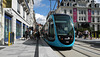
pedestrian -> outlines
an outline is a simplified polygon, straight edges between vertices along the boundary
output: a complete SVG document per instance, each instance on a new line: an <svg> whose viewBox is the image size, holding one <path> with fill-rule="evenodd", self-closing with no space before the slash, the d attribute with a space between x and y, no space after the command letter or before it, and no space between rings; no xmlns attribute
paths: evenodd
<svg viewBox="0 0 100 57"><path fill-rule="evenodd" d="M37 34L36 36L37 31L35 29L34 31L34 38L36 41L36 38Z"/></svg>
<svg viewBox="0 0 100 57"><path fill-rule="evenodd" d="M38 41L40 39L40 35L39 31L36 31L35 35Z"/></svg>
<svg viewBox="0 0 100 57"><path fill-rule="evenodd" d="M80 38L80 31L78 31L78 38Z"/></svg>
<svg viewBox="0 0 100 57"><path fill-rule="evenodd" d="M85 40L88 35L88 30L86 30L84 35L86 36L84 38Z"/></svg>
<svg viewBox="0 0 100 57"><path fill-rule="evenodd" d="M26 32L25 30L25 37L27 40L28 36L28 28Z"/></svg>
<svg viewBox="0 0 100 57"><path fill-rule="evenodd" d="M80 32L79 38L82 38L83 34L82 36L82 32Z"/></svg>
<svg viewBox="0 0 100 57"><path fill-rule="evenodd" d="M30 28L29 35L30 39L32 39L32 30Z"/></svg>
<svg viewBox="0 0 100 57"><path fill-rule="evenodd" d="M92 33L90 31L90 40L92 40Z"/></svg>
<svg viewBox="0 0 100 57"><path fill-rule="evenodd" d="M38 41L40 38L40 32L38 30L37 35Z"/></svg>

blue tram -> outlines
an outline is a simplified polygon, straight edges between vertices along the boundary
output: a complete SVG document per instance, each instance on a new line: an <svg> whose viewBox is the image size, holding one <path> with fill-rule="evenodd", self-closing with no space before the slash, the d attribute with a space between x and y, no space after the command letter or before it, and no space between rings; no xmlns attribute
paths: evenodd
<svg viewBox="0 0 100 57"><path fill-rule="evenodd" d="M75 40L75 33L74 26L72 18L68 15L64 14L53 14L48 17L46 22L44 26L42 31L45 41L50 45L56 47L71 47L72 48L74 44Z"/></svg>

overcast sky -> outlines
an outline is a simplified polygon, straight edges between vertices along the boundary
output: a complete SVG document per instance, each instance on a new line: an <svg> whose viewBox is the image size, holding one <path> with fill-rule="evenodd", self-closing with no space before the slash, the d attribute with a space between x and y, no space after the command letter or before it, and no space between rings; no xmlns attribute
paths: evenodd
<svg viewBox="0 0 100 57"><path fill-rule="evenodd" d="M45 24L46 20L46 17L48 13L50 10L50 1L48 0L34 0L34 7L35 13L36 21L41 24ZM55 1L52 1L52 9L55 3ZM100 0L94 0L97 2L95 3L100 3Z"/></svg>

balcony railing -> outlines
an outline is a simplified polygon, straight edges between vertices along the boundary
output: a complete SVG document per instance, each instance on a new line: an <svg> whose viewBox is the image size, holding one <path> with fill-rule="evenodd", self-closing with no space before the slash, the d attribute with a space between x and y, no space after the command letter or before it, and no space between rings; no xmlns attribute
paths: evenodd
<svg viewBox="0 0 100 57"><path fill-rule="evenodd" d="M22 4L24 10L28 13L30 12L30 9L28 4L29 2L29 0L18 0L19 3Z"/></svg>

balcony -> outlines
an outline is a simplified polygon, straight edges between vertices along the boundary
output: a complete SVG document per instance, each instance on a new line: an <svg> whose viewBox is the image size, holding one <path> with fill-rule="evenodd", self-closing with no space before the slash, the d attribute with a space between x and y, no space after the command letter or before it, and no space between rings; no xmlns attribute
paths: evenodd
<svg viewBox="0 0 100 57"><path fill-rule="evenodd" d="M21 2L21 4L23 7L24 11L28 12L27 13L27 15L30 11L30 9L28 5L28 1L27 0L23 0L23 2ZM22 0L20 0L20 1L21 1Z"/></svg>
<svg viewBox="0 0 100 57"><path fill-rule="evenodd" d="M30 9L28 5L29 1L30 0L18 0L19 4L21 4L23 7L24 11L28 12L27 13L27 15L30 11Z"/></svg>

